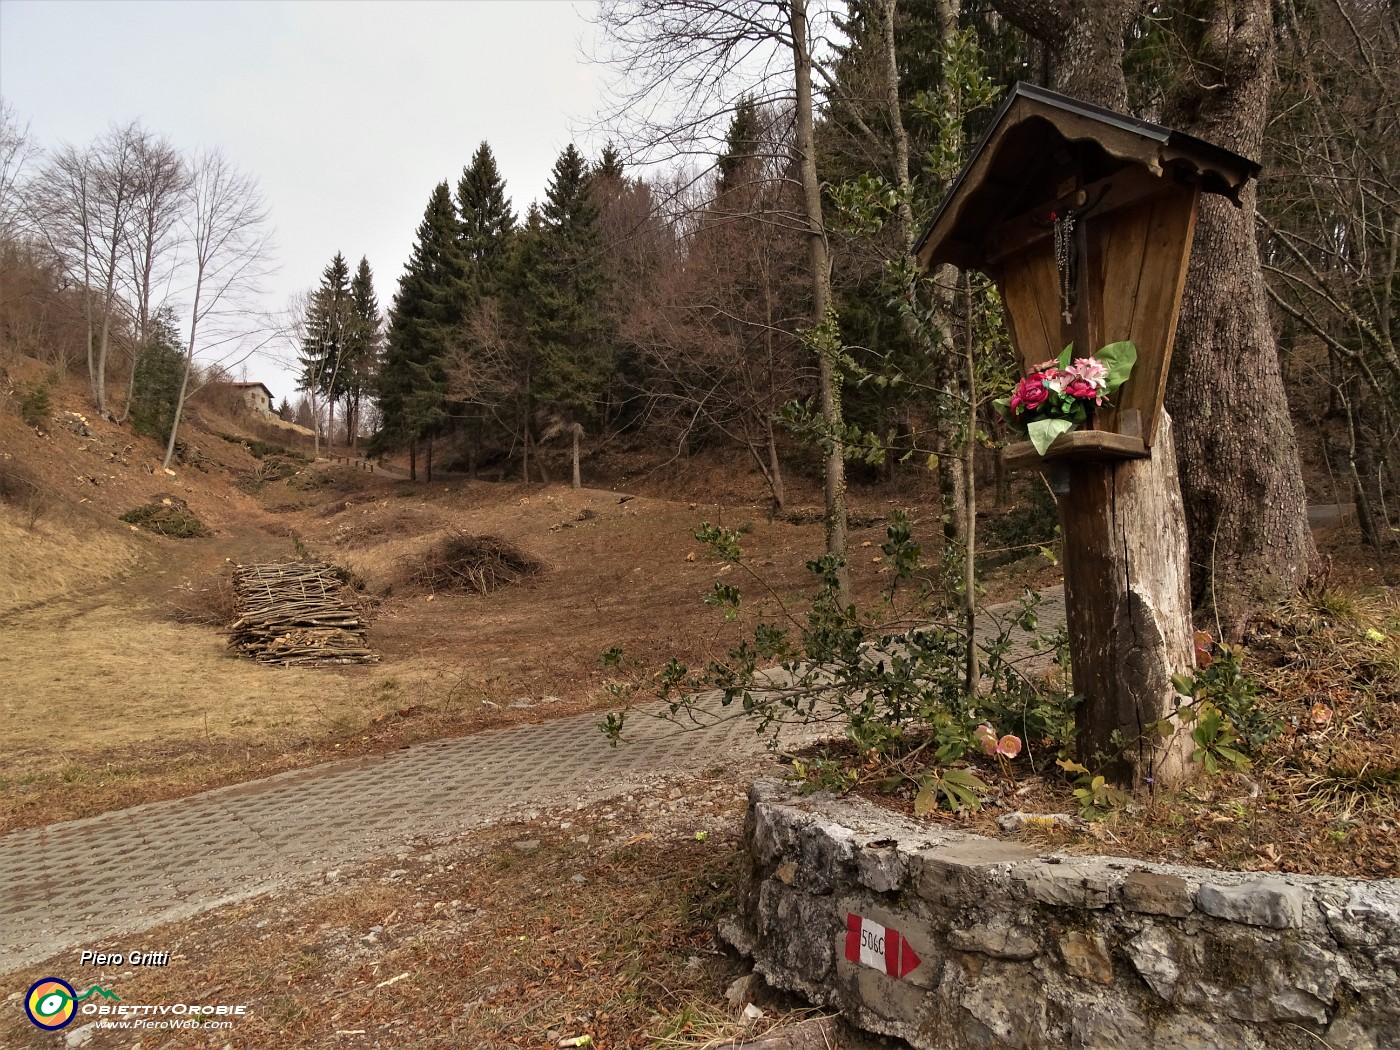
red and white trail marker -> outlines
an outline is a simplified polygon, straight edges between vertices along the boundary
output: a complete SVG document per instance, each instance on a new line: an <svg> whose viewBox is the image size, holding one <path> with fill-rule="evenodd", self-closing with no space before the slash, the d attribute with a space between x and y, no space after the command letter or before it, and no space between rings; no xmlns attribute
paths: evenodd
<svg viewBox="0 0 1400 1050"><path fill-rule="evenodd" d="M897 930L885 927L854 913L848 913L845 946L845 957L848 961L871 967L897 978L902 978L919 966L921 960L907 941Z"/></svg>

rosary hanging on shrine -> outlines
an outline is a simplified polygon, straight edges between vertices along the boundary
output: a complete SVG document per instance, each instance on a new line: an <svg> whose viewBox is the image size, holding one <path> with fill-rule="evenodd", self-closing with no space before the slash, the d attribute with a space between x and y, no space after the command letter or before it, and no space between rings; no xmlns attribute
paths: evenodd
<svg viewBox="0 0 1400 1050"><path fill-rule="evenodd" d="M1052 212L1050 216L1053 223L1054 253L1059 281L1059 289L1063 323L1067 326L1073 324L1073 311L1077 301L1078 283L1077 277L1078 253L1074 238L1075 218L1073 211L1068 209L1061 213Z"/></svg>

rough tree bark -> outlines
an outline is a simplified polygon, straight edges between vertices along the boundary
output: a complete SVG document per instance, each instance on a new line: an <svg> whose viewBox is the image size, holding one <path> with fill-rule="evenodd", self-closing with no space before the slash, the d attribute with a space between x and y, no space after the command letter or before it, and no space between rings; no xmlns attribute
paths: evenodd
<svg viewBox="0 0 1400 1050"><path fill-rule="evenodd" d="M1168 385L1167 403L1175 416L1191 553L1192 595L1197 610L1213 615L1225 637L1238 638L1247 622L1264 607L1294 592L1306 579L1317 552L1308 526L1301 470L1271 325L1255 231L1256 188L1252 182L1242 194L1242 208L1214 195L1203 195L1178 327L1176 355ZM1167 99L1164 120L1172 126L1251 158L1261 155L1273 74L1274 34L1269 0L1201 0L1183 23L1189 65Z"/></svg>
<svg viewBox="0 0 1400 1050"><path fill-rule="evenodd" d="M1122 64L1125 34L1145 5L1144 0L994 0L993 6L1009 21L1041 43L1048 59L1048 81L1045 86L1080 99L1120 111L1126 110L1128 94Z"/></svg>

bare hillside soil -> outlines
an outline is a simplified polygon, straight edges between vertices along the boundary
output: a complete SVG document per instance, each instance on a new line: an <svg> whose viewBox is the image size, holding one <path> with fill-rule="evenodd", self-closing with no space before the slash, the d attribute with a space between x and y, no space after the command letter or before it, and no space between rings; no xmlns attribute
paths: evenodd
<svg viewBox="0 0 1400 1050"><path fill-rule="evenodd" d="M821 545L821 526L769 522L759 504L677 501L608 490L454 480L427 485L341 465L254 455L236 441L241 420L203 414L186 433L192 461L165 473L155 444L93 417L66 426L84 408L80 392L60 397L52 423L37 433L10 412L0 413L1 466L33 486L37 514L21 499L0 501L0 710L8 743L0 762L0 829L33 826L182 794L348 754L396 748L408 742L606 707L612 700L600 654L619 646L628 677L655 671L671 656L696 662L724 654L745 624L810 583L804 564ZM363 581L352 597L366 612L378 664L282 669L234 656L221 629L232 618L230 571L235 564L298 558L331 560ZM500 537L542 563L541 572L489 594L430 592L406 582L426 550L454 532ZM776 591L729 624L701 599L730 570L709 558L692 534L704 520L744 529L747 555ZM185 540L153 535L116 517L151 501L181 501L210 532ZM858 569L867 586L879 585L879 524L853 534L858 551L874 550ZM724 477L730 498L744 478Z"/></svg>

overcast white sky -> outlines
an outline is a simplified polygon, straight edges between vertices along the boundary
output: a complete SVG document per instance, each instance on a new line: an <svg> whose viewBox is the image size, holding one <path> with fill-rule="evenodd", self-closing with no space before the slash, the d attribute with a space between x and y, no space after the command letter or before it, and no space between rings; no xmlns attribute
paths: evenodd
<svg viewBox="0 0 1400 1050"><path fill-rule="evenodd" d="M602 146L586 133L601 104L606 71L590 63L592 4L581 0L70 0L0 0L0 92L39 145L85 144L113 124L137 119L186 151L218 145L230 160L257 177L271 209L279 271L266 281L265 307L279 309L293 293L312 287L336 250L344 253L353 269L363 254L371 262L382 307L388 308L433 186L445 178L454 183L481 140L490 141L518 215L543 194L554 160L571 140L592 159ZM291 378L270 363L253 361L249 377L267 382L278 399L293 394Z"/></svg>

